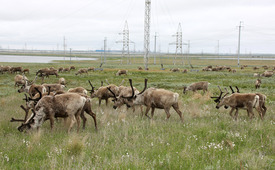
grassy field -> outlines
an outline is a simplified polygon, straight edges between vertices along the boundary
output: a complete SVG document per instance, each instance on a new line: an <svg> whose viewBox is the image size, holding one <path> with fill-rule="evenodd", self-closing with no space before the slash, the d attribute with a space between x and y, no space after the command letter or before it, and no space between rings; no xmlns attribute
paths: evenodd
<svg viewBox="0 0 275 170"><path fill-rule="evenodd" d="M156 110L154 118L150 120L141 114L139 108L133 114L132 109L128 110L124 107L114 110L111 103L107 106L103 103L99 108L97 99L92 99L92 109L97 115L99 129L96 133L92 118L87 115L88 119L86 129L76 133L76 127L69 135L62 121L55 122L55 129L51 133L49 121L45 122L39 132L27 133L20 133L16 128L21 124L9 122L11 118L23 118L24 112L19 106L25 104L23 100L24 94L19 94L14 86L14 74L6 74L0 75L0 101L1 105L0 116L0 169L275 169L275 144L274 140L275 134L275 76L268 78L262 78L262 87L256 91L254 86L255 78L253 74L252 66L275 65L274 61L244 61L240 63L250 66L243 70L236 67L236 61L224 60L204 60L192 59L193 71L186 65L170 65L166 63L172 63L172 59L163 59L165 70L160 70L160 65L149 65L150 71L138 71L137 66L143 66L141 58L135 58L132 65L120 64L119 58L108 59L103 71L91 72L87 75L75 76L75 71L68 73L60 73L60 77L64 77L67 81L67 89L79 86L90 89L88 81L89 79L97 89L100 85L100 81L107 79L110 83L119 84L125 78L124 85L128 85L128 78L133 79L133 83L139 90L143 89L144 79L148 77L148 87L164 88L180 94L180 108L184 116L184 123L181 122L176 112L171 108L171 117L167 121L164 110ZM217 96L219 92L217 85L223 87L238 86L241 92L261 92L267 96L266 106L268 110L263 122L254 109L255 118L251 121L244 110L239 111L239 121L233 121L229 114L229 109L216 109L211 96ZM26 76L30 79L34 79L36 70L45 67L67 67L73 64L76 68L99 67L99 61L84 61L75 63L28 64L10 63L0 63L2 65L22 66L24 68L30 68L31 72ZM182 92L183 86L200 81L210 81L209 91L205 94L188 92L185 96ZM216 72L202 72L201 69L207 65L226 65L237 69L237 73L233 74L226 71ZM115 76L116 71L121 68L129 69L128 76ZM178 68L190 70L187 74L180 73L170 73L169 68ZM58 83L58 78L52 76L44 80L48 83ZM262 68L256 72L263 72ZM39 79L37 83L42 83Z"/></svg>

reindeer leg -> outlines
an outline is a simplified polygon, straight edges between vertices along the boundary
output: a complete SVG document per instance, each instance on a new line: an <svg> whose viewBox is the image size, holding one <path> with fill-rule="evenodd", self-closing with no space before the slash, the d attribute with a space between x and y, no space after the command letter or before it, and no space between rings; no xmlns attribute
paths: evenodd
<svg viewBox="0 0 275 170"><path fill-rule="evenodd" d="M170 108L164 108L165 112L166 112L167 118L166 120L168 120L170 117L171 116L169 112Z"/></svg>
<svg viewBox="0 0 275 170"><path fill-rule="evenodd" d="M264 117L267 110L267 109L264 104L264 102L261 108L263 109L262 114L263 118Z"/></svg>
<svg viewBox="0 0 275 170"><path fill-rule="evenodd" d="M105 99L106 103L106 107L108 104L108 99L109 98Z"/></svg>
<svg viewBox="0 0 275 170"><path fill-rule="evenodd" d="M151 118L153 118L155 109L156 108L152 107L151 112Z"/></svg>
<svg viewBox="0 0 275 170"><path fill-rule="evenodd" d="M78 113L75 117L76 117L77 127L77 133L79 133L80 125L80 117Z"/></svg>
<svg viewBox="0 0 275 170"><path fill-rule="evenodd" d="M82 110L80 116L83 122L83 131L85 128L87 119L84 114L84 110Z"/></svg>
<svg viewBox="0 0 275 170"><path fill-rule="evenodd" d="M70 115L72 116L69 116L70 120L70 124L68 130L68 132L69 134L73 126L76 121L76 119L74 115Z"/></svg>
<svg viewBox="0 0 275 170"><path fill-rule="evenodd" d="M232 107L229 113L231 117L233 117L232 114L232 112L236 109Z"/></svg>
<svg viewBox="0 0 275 170"><path fill-rule="evenodd" d="M149 106L148 105L145 112L145 116L149 118L150 120L151 118L147 115L151 107Z"/></svg>
<svg viewBox="0 0 275 170"><path fill-rule="evenodd" d="M49 117L50 121L51 131L53 131L54 123L54 117L52 116Z"/></svg>
<svg viewBox="0 0 275 170"><path fill-rule="evenodd" d="M174 108L174 109L178 114L179 115L182 122L183 123L184 122L183 117L185 116L183 116L181 111L179 109L178 103L175 104L171 106Z"/></svg>
<svg viewBox="0 0 275 170"><path fill-rule="evenodd" d="M238 108L236 108L235 117L234 118L237 122L238 112Z"/></svg>

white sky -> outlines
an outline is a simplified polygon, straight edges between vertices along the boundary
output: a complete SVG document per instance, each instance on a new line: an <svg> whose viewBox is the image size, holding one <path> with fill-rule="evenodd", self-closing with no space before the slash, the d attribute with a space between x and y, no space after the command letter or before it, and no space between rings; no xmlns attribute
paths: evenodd
<svg viewBox="0 0 275 170"><path fill-rule="evenodd" d="M135 42L136 46L136 50L143 50L144 28L144 16L145 0L34 0L0 0L0 46L3 48L24 48L26 43L27 49L62 49L64 35L66 38L68 48L75 50L93 50L102 48L104 37L107 37L107 49L118 50L122 49L122 44L115 42L122 40L122 35L118 35L123 31L125 21L127 20L130 33L130 40ZM183 42L191 41L190 51L192 53L216 53L219 40L219 53L236 53L238 41L238 26L243 20L243 28L241 34L241 53L275 53L275 0L161 0L151 0L151 51L153 51L154 35L157 31L157 51L166 52L175 52L175 45L168 45L176 40L172 35L177 33L179 23L181 23L183 38ZM132 44L129 49L134 49ZM187 47L183 46L184 52Z"/></svg>

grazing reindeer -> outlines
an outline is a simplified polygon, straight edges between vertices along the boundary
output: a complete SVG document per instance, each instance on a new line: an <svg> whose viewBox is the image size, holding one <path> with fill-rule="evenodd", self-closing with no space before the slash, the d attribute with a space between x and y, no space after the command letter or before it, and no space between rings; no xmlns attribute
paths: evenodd
<svg viewBox="0 0 275 170"><path fill-rule="evenodd" d="M23 75L24 76L20 75L16 75L14 78L15 83L15 87L18 86L26 85L25 84L27 80L28 82L28 78L27 77Z"/></svg>
<svg viewBox="0 0 275 170"><path fill-rule="evenodd" d="M65 85L59 84L43 84L43 85L47 90L47 92L50 88L50 92L64 91Z"/></svg>
<svg viewBox="0 0 275 170"><path fill-rule="evenodd" d="M77 73L74 74L76 75L85 73L88 74L88 70L84 68L80 69L79 69Z"/></svg>
<svg viewBox="0 0 275 170"><path fill-rule="evenodd" d="M261 84L261 80L259 79L257 79L255 83L255 88L257 88L255 89L260 88Z"/></svg>
<svg viewBox="0 0 275 170"><path fill-rule="evenodd" d="M114 103L113 108L116 109L119 107L120 107L125 104L127 104L127 99L126 99L122 96L130 96L132 93L132 89L131 87L119 86L119 94L117 97L116 95L108 86L107 88L113 95L114 99L112 100ZM135 95L139 94L140 92L134 87L133 87ZM135 112L135 106L131 107L133 108L133 112ZM143 113L142 106L139 108L141 109L141 113ZM128 110L128 107L127 108Z"/></svg>
<svg viewBox="0 0 275 170"><path fill-rule="evenodd" d="M28 73L28 75L30 70L27 68L22 71L24 74Z"/></svg>
<svg viewBox="0 0 275 170"><path fill-rule="evenodd" d="M36 96L34 95L38 93L35 89L36 87L40 92L45 93L47 91L46 87L43 85L36 85L34 84L37 78L37 75L34 80L31 82L30 82L26 80L24 85L22 85L20 89L19 88L18 93L26 92L27 93L32 97Z"/></svg>
<svg viewBox="0 0 275 170"><path fill-rule="evenodd" d="M118 73L117 71L116 76L119 76L125 74L123 75L127 75L128 70L118 70Z"/></svg>
<svg viewBox="0 0 275 170"><path fill-rule="evenodd" d="M183 93L186 94L186 91L191 91L196 92L198 90L203 90L203 93L205 93L205 91L208 91L208 86L210 83L206 81L202 81L200 82L194 83L187 87L185 85L184 88Z"/></svg>
<svg viewBox="0 0 275 170"><path fill-rule="evenodd" d="M255 93L234 93L228 96L226 96L230 93L226 90L226 92L224 96L222 96L222 92L223 93L219 87L220 91L220 96L218 97L210 97L212 98L216 98L215 101L217 103L216 107L218 110L221 106L225 106L225 108L231 107L231 109L229 113L231 117L233 117L236 121L238 116L238 111L239 109L243 109L247 110L248 116L252 119L254 115L253 110L253 108L256 108L262 120L265 113L262 109L263 106L261 106L260 101L260 95ZM264 102L266 98L263 94L263 98L261 102L264 103ZM234 118L232 114L232 113L236 109Z"/></svg>
<svg viewBox="0 0 275 170"><path fill-rule="evenodd" d="M270 77L274 74L273 71L266 71L262 74L260 75L263 77Z"/></svg>
<svg viewBox="0 0 275 170"><path fill-rule="evenodd" d="M170 69L170 71L175 72L179 72L181 70L178 68L172 68L174 69Z"/></svg>
<svg viewBox="0 0 275 170"><path fill-rule="evenodd" d="M77 87L75 88L71 88L67 91L73 93L80 93L86 95L88 94L88 92L85 88L81 87Z"/></svg>
<svg viewBox="0 0 275 170"><path fill-rule="evenodd" d="M105 99L106 103L106 107L108 104L108 100L109 98L113 98L113 94L107 89L108 87L114 92L115 92L116 95L118 95L119 88L115 85L114 84L110 84L107 86L102 86L100 87L96 90L94 90L94 86L92 85L90 81L89 82L89 83L92 88L92 90L87 90L90 92L91 96L91 98L93 98L97 97L99 100L99 107L101 104L101 100L104 99Z"/></svg>
<svg viewBox="0 0 275 170"><path fill-rule="evenodd" d="M67 84L66 83L65 77L64 79L63 77L59 79L59 84L63 85Z"/></svg>
<svg viewBox="0 0 275 170"><path fill-rule="evenodd" d="M153 118L155 108L162 109L164 109L166 113L167 117L168 120L170 116L171 116L169 111L171 107L173 107L180 117L180 118L183 123L183 117L182 113L179 109L178 101L179 97L179 94L164 89L160 89L152 88L146 89L147 87L147 79L145 79L145 86L143 90L139 93L135 95L134 89L132 85L132 81L133 80L129 79L130 85L132 89L132 95L129 97L123 97L127 99L126 104L129 108L130 107L137 105L144 105L148 108L146 108L145 117L146 115L149 119L150 118L147 114L151 108L151 117Z"/></svg>
<svg viewBox="0 0 275 170"><path fill-rule="evenodd" d="M18 130L21 132L25 130L27 131L32 129L36 129L40 128L45 120L50 119L51 129L53 129L54 123L54 118L57 117L70 118L70 124L68 130L69 133L70 131L76 121L77 123L77 132L79 132L80 120L80 116L85 104L88 99L78 94L74 93L64 93L66 94L62 94L51 96L46 96L39 100L35 107L32 111L33 113L30 119L29 119L19 127L18 126Z"/></svg>
<svg viewBox="0 0 275 170"><path fill-rule="evenodd" d="M10 72L13 73L18 73L16 72L22 73L23 71L22 67L11 67Z"/></svg>

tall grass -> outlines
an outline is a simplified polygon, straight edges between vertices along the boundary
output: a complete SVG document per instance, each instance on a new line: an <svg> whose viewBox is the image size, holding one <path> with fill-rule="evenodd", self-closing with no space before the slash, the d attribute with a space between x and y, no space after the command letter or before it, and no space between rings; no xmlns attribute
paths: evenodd
<svg viewBox="0 0 275 170"><path fill-rule="evenodd" d="M241 169L274 169L275 150L274 133L275 122L274 118L275 108L275 81L274 76L270 78L262 78L263 84L259 90L254 89L253 69L249 68L243 70L237 69L236 75L225 71L219 72L206 72L172 73L167 70L161 71L158 66L150 65L150 71L137 71L138 64L118 66L129 70L129 75L120 77L114 75L119 68L115 63L109 62L104 67L104 71L91 72L87 75L75 76L74 71L70 73L61 73L60 76L64 77L68 83L67 88L81 86L90 89L88 81L90 79L96 88L100 86L100 81L107 79L110 83L119 84L122 79L126 80L124 85L128 85L127 79L132 77L134 86L143 90L144 78L149 78L148 87L163 88L180 93L180 108L183 112L184 118L184 123L181 122L176 112L171 109L171 117L167 121L164 110L156 110L154 117L150 120L146 117L141 115L140 109L137 108L135 112L125 107L114 110L111 102L107 107L104 101L99 108L97 99L92 100L92 109L96 112L99 130L95 131L92 118L88 117L86 129L76 133L76 128L73 128L73 132L68 135L62 120L55 122L55 128L52 132L48 121L44 123L39 132L21 133L15 128L21 124L8 122L12 117L19 118L24 117L24 112L19 106L23 103L23 94L17 93L13 80L14 75L8 74L0 75L0 101L1 105L0 116L0 169ZM247 116L246 111L240 111L238 121L233 121L229 114L229 110L221 109L215 109L215 104L210 97L218 95L219 91L217 85L223 87L238 86L242 92L261 92L267 96L267 114L262 122L254 110L255 118L251 121ZM186 95L182 94L183 86L202 80L211 82L208 93L204 94L200 92L194 94L190 91ZM68 66L68 64L23 64L23 67L28 67L31 71L28 79L34 79L37 68ZM96 62L84 62L79 64L73 63L78 68L100 65ZM53 83L58 82L58 78L50 77L44 82ZM201 71L200 59L192 65ZM220 60L215 63L211 60L211 64L219 64ZM175 67L169 64L170 68ZM270 63L260 63L266 65ZM39 79L37 83L42 83Z"/></svg>

